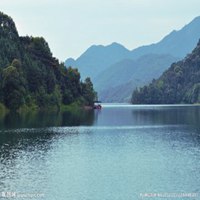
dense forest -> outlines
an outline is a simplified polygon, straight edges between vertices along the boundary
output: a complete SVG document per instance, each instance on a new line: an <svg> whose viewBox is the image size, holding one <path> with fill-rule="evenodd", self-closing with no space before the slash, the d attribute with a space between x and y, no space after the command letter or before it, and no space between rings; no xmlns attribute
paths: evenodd
<svg viewBox="0 0 200 200"><path fill-rule="evenodd" d="M163 73L163 75L158 79L153 81L148 85L134 91L132 97L132 103L135 104L172 104L187 103L191 104L200 103L200 40L197 46L192 53L187 56L183 60L176 63L173 63L169 69Z"/></svg>
<svg viewBox="0 0 200 200"><path fill-rule="evenodd" d="M83 83L81 80L80 74L77 69L67 68L55 58L53 57L47 42L41 37L19 37L14 21L10 17L0 12L0 103L6 106L10 110L17 110L23 106L30 107L34 107L39 109L55 107L60 108L61 104L68 105L74 102L78 102L83 105L92 105L96 95L90 78L87 78Z"/></svg>

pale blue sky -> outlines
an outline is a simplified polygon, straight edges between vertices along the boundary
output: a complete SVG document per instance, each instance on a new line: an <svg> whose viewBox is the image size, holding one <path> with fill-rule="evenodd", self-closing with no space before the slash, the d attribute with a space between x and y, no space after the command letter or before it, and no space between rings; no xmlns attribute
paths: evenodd
<svg viewBox="0 0 200 200"><path fill-rule="evenodd" d="M100 44L107 45L113 42L118 42L130 49L136 48L136 47L156 42L163 38L165 35L175 29L177 30L191 21L195 17L200 15L200 0L83 0L0 0L0 10L9 15L13 18L15 22L20 35L25 35L42 36L47 40L54 55L62 61L69 57L73 57L77 58L82 53L90 46L94 44Z"/></svg>

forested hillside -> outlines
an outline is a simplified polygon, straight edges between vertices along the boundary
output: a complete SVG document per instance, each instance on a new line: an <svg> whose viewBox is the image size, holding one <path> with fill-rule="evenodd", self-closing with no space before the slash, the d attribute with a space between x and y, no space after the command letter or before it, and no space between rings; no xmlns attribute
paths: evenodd
<svg viewBox="0 0 200 200"><path fill-rule="evenodd" d="M40 108L39 109L56 107L58 108L63 104L67 105L76 101L86 105L92 105L95 97L95 93L93 89L93 84L88 77L84 82L80 82L80 74L77 69L67 68L55 58L53 57L47 42L41 37L20 37L16 29L15 24L10 17L0 12L0 102L6 106L9 110L16 110L23 106Z"/></svg>
<svg viewBox="0 0 200 200"><path fill-rule="evenodd" d="M173 64L171 66L168 70L164 72L162 76L158 79L153 81L149 86L145 86L133 92L132 101L133 104L168 104L185 103L189 103L193 104L196 103L200 103L200 40L197 46L190 55L189 55L183 60Z"/></svg>

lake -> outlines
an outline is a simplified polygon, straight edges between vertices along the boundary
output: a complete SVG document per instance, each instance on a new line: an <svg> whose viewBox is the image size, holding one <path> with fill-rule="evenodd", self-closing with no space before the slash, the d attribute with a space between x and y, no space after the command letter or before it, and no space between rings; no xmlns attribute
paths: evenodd
<svg viewBox="0 0 200 200"><path fill-rule="evenodd" d="M168 105L138 106L119 104L103 104L103 110L93 110L71 113L67 112L61 113L44 113L24 115L11 114L0 118L0 197L12 197L16 199L75 200L126 200L149 199L182 199L200 199L200 106L181 105L166 106Z"/></svg>

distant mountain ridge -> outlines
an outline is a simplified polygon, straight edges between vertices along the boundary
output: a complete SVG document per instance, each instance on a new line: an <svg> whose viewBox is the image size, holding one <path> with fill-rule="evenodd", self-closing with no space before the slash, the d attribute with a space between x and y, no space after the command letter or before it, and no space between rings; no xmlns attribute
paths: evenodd
<svg viewBox="0 0 200 200"><path fill-rule="evenodd" d="M132 50L132 54L133 58L137 58L143 55L151 53L158 54L170 54L176 57L183 58L194 49L200 37L200 16L198 16L188 24L178 31L174 30L169 34L166 36L159 42L158 43L144 46Z"/></svg>
<svg viewBox="0 0 200 200"><path fill-rule="evenodd" d="M169 65L173 62L179 59L169 55L164 55L150 54L141 57L137 60L125 59L111 66L107 69L102 72L99 76L100 77L97 81L95 79L96 87L99 91L102 88L106 88L107 84L114 87L119 85L124 84L124 80L129 81L135 80L140 82L141 80L143 83L143 78L145 81L149 80L152 80L156 75L156 77L162 74L163 70L167 69ZM145 72L148 71L148 73Z"/></svg>
<svg viewBox="0 0 200 200"><path fill-rule="evenodd" d="M117 43L113 43L107 46L97 45L99 46L94 45L85 52L76 60L72 59L66 60L65 65L70 66L77 67L81 73L85 77L89 76L92 80L100 98L104 101L110 101L109 95L105 95L109 97L106 99L104 94L110 91L116 90L115 95L117 92L118 88L123 88L124 85L127 85L127 90L131 91L135 88L143 85L137 84L134 80L143 79L142 83L146 83L150 82L154 78L158 78L161 73L164 72L171 63L183 58L185 56L192 51L192 50L196 45L200 37L200 17L197 17L179 31L173 31L161 40L160 42L153 44L139 47L130 51L123 46ZM137 77L137 73L134 72L142 65L137 64L137 68L135 62L139 59L145 59L145 57L152 57L153 63L157 63L155 56L156 55L159 60L161 55L166 62L158 68L152 69L156 71L149 71L145 70L145 66L140 67L143 71L143 76ZM115 102L120 101L127 100L127 93L126 95L122 93L121 96L116 94L116 98L113 98ZM126 73L127 68L131 69ZM133 80L129 79L134 76ZM159 68L159 73L156 72ZM120 72L123 72L123 77L122 75Z"/></svg>
<svg viewBox="0 0 200 200"><path fill-rule="evenodd" d="M178 61L179 59L174 57L170 55L166 55L148 54L149 55L143 56L136 60L124 60L117 63L101 73L99 77L103 77L95 81L96 85L96 89L99 91L99 95L102 99L106 99L107 102L122 102L131 100L131 95L134 88L142 86L150 82L153 78L158 77L162 74L163 71L167 69L174 61ZM100 88L108 88L102 90ZM106 87L108 85L111 87Z"/></svg>
<svg viewBox="0 0 200 200"><path fill-rule="evenodd" d="M66 66L73 66L78 68L81 73L83 78L85 78L88 76L92 78L93 79L100 73L106 69L111 65L125 58L129 58L130 54L130 51L120 44L116 43L111 44L107 46L99 45L94 45L87 49L80 57L75 60L72 58L67 59L65 63Z"/></svg>

